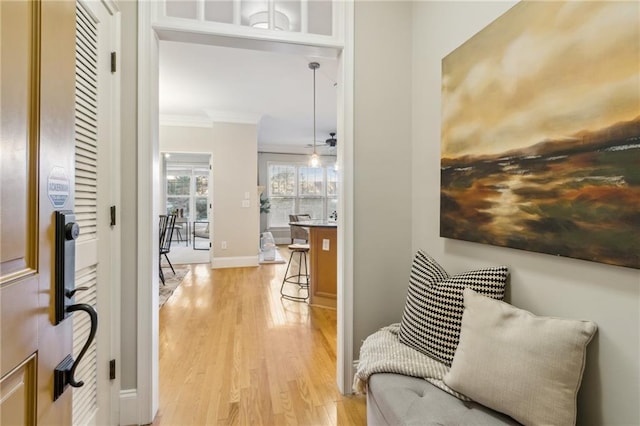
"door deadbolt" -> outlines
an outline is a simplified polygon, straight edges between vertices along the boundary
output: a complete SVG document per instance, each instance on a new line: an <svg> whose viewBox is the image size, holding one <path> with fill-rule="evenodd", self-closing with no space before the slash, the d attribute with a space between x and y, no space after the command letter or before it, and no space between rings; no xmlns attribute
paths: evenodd
<svg viewBox="0 0 640 426"><path fill-rule="evenodd" d="M76 240L78 237L80 233L80 229L78 224L74 222L70 222L65 225L65 234L66 240Z"/></svg>

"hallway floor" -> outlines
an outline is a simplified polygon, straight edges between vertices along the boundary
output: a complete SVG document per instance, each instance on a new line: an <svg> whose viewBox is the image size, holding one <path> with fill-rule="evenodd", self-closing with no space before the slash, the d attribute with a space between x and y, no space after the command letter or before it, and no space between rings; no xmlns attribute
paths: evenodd
<svg viewBox="0 0 640 426"><path fill-rule="evenodd" d="M206 265L191 265L192 271L160 311L160 410L153 425L366 425L365 401L363 396L341 396L336 385L336 311L311 307L306 304L281 299L279 291L286 264L263 265L256 268L237 268L212 270ZM288 261L288 253L282 250L282 254Z"/></svg>

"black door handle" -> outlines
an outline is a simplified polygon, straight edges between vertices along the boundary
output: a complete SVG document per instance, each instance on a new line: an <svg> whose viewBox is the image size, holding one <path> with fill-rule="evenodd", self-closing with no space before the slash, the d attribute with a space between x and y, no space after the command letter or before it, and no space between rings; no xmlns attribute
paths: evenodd
<svg viewBox="0 0 640 426"><path fill-rule="evenodd" d="M54 303L55 309L54 324L58 324L74 312L79 311L86 312L90 318L90 333L75 362L71 355L67 355L54 370L54 401L64 392L67 386L80 387L84 385L83 380L76 380L75 375L76 370L96 336L98 324L98 314L92 306L84 303L75 303L75 292L89 290L89 287L75 287L75 242L79 235L80 231L75 215L72 211L56 211L55 216L55 286Z"/></svg>
<svg viewBox="0 0 640 426"><path fill-rule="evenodd" d="M90 305L81 303L68 306L66 310L70 313L77 311L85 311L90 317L90 331L89 336L68 374L68 382L73 387L80 387L84 385L84 381L76 381L74 375L75 375L75 371L94 339L97 331L98 321L98 316L96 310Z"/></svg>
<svg viewBox="0 0 640 426"><path fill-rule="evenodd" d="M86 291L90 289L90 288L86 286L81 286L83 287L77 287L72 290L66 290L65 292L65 296L70 299L72 299L75 295L76 292L82 291ZM68 312L72 312L67 309L66 311Z"/></svg>
<svg viewBox="0 0 640 426"><path fill-rule="evenodd" d="M77 367L83 358L94 339L97 331L98 323L98 315L94 308L90 305L82 303L68 305L65 312L72 313L78 311L84 311L90 316L90 332L87 340L79 353L78 358L74 361L71 355L67 355L63 361L58 365L54 371L54 401L63 393L68 384L74 387L80 387L84 385L83 381L77 381L75 378L75 372Z"/></svg>

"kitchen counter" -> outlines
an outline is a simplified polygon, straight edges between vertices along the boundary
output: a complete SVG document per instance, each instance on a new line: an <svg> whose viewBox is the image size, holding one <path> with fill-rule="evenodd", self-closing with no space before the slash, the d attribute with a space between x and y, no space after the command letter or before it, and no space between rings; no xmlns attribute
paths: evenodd
<svg viewBox="0 0 640 426"><path fill-rule="evenodd" d="M309 229L310 283L310 305L331 308L335 309L337 305L337 223L329 221L311 220L312 221L291 222L290 225L301 226Z"/></svg>

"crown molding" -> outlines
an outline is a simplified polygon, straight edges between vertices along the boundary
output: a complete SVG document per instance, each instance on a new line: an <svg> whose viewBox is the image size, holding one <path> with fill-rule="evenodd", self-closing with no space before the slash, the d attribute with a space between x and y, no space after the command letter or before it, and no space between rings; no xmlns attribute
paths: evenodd
<svg viewBox="0 0 640 426"><path fill-rule="evenodd" d="M312 152L312 148L308 147L304 145L288 144L258 143L258 153L264 153L283 154L302 155L309 156ZM336 153L334 152L330 153L318 151L318 155L322 158L336 158Z"/></svg>
<svg viewBox="0 0 640 426"><path fill-rule="evenodd" d="M205 112L212 121L216 123L250 124L258 125L263 115L259 113L241 112L226 111L210 110L205 110Z"/></svg>
<svg viewBox="0 0 640 426"><path fill-rule="evenodd" d="M179 115L161 114L159 125L164 126L193 127L197 127L212 128L214 123L250 124L258 126L263 114L225 111L205 110L207 117L199 116Z"/></svg>

